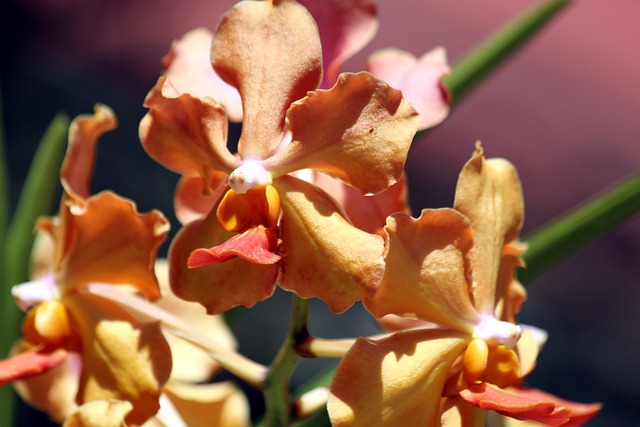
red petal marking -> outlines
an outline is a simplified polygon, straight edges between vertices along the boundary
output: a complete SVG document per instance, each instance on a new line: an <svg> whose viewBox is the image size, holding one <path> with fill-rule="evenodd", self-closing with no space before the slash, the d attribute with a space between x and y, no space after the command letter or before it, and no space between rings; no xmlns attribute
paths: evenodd
<svg viewBox="0 0 640 427"><path fill-rule="evenodd" d="M187 267L192 268L201 267L210 264L223 262L236 257L239 257L251 262L259 264L273 264L279 261L281 257L273 252L278 245L278 240L273 233L263 227L255 227L233 237L221 244L207 249L201 248L194 250L189 257L187 261Z"/></svg>
<svg viewBox="0 0 640 427"><path fill-rule="evenodd" d="M14 356L0 361L0 386L31 376L41 374L61 364L66 359L66 352L62 350L53 351L40 348L18 354Z"/></svg>
<svg viewBox="0 0 640 427"><path fill-rule="evenodd" d="M601 404L581 404L564 400L552 395L538 390L512 387L506 389L502 389L487 383L483 383L470 389L461 390L459 394L468 403L486 410L494 410L504 415L520 420L529 420L552 426L580 426L594 416L601 409Z"/></svg>

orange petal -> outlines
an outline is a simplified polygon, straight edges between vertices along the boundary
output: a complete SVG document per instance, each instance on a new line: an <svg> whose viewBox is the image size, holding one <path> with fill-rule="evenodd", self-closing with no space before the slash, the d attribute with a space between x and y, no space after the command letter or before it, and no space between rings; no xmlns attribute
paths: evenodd
<svg viewBox="0 0 640 427"><path fill-rule="evenodd" d="M56 275L56 280L62 292L67 292L73 288L92 282L115 284L125 284L134 286L152 300L159 296L158 286L153 270L153 266L158 248L165 238L170 224L158 210L139 215L133 202L107 191L91 197L83 208L76 206L62 206L60 215L62 219L58 238L67 249L62 249L64 255Z"/></svg>
<svg viewBox="0 0 640 427"><path fill-rule="evenodd" d="M363 194L377 194L401 179L408 150L416 131L419 119L413 107L403 98L401 93L366 72L354 74L342 74L333 88L309 93L307 97L293 104L287 113L288 127L292 134L292 141L279 153L264 162L265 168L276 176L306 168L319 170L337 178L356 188Z"/></svg>
<svg viewBox="0 0 640 427"><path fill-rule="evenodd" d="M173 42L171 50L163 60L163 74L167 76L169 87L164 88L174 90L180 95L187 93L196 98L210 97L223 106L230 120L237 122L242 120L242 108L240 96L237 90L223 81L213 70L210 60L210 51L213 35L211 31L205 28L197 28L186 33L180 39Z"/></svg>
<svg viewBox="0 0 640 427"><path fill-rule="evenodd" d="M39 375L59 365L65 360L67 353L63 350L54 350L43 348L34 348L36 349L26 351L0 361L0 386L18 380L35 375Z"/></svg>
<svg viewBox="0 0 640 427"><path fill-rule="evenodd" d="M406 426L410 425L439 426L440 399L448 372L453 362L464 350L468 342L465 336L451 331L433 330L415 330L395 334L388 338L377 341L359 338L340 363L331 385L331 394L327 406L332 425L336 427L355 426Z"/></svg>
<svg viewBox="0 0 640 427"><path fill-rule="evenodd" d="M424 210L419 218L415 219L405 214L395 214L388 218L386 228L389 238L385 274L380 288L374 297L365 299L365 307L378 318L388 314L398 314L411 313L419 319L449 327L464 332L470 333L478 316L469 299L466 277L469 271L467 256L472 244L473 233L465 217L450 209Z"/></svg>
<svg viewBox="0 0 640 427"><path fill-rule="evenodd" d="M131 403L127 401L117 400L99 400L87 403L79 407L77 411L73 414L64 422L63 427L126 427L125 419L127 415L132 411L133 407Z"/></svg>
<svg viewBox="0 0 640 427"><path fill-rule="evenodd" d="M472 389L465 389L460 392L460 396L471 404L487 410L494 410L504 415L520 420L529 420L552 426L578 426L583 424L598 413L601 408L601 404L581 404L560 399L552 395L538 390L512 387L503 390L486 382Z"/></svg>
<svg viewBox="0 0 640 427"><path fill-rule="evenodd" d="M201 177L184 176L179 180L174 197L174 207L175 213L179 221L183 224L205 217L219 202L222 197L228 189L227 181L228 175L222 172L217 172L210 175L210 180L207 184Z"/></svg>
<svg viewBox="0 0 640 427"><path fill-rule="evenodd" d="M228 124L224 108L208 97L200 99L188 94L172 94L166 87L169 83L165 77L161 77L145 99L144 106L150 110L140 122L139 133L142 144L147 153L156 161L174 172L186 175L199 175L208 182L209 175L217 171L229 173L239 165L239 160L232 155L226 147Z"/></svg>
<svg viewBox="0 0 640 427"><path fill-rule="evenodd" d="M269 156L280 141L284 128L285 112L292 102L305 96L306 92L315 89L320 82L322 70L322 57L320 41L316 25L308 11L293 0L272 0L260 2L241 2L223 16L215 33L211 50L211 60L215 70L222 79L239 90L243 106L243 127L238 149L241 157L263 159Z"/></svg>
<svg viewBox="0 0 640 427"><path fill-rule="evenodd" d="M513 165L504 159L485 160L481 146L478 144L472 157L463 168L457 183L454 207L468 218L474 231L474 248L470 254L473 282L473 293L476 309L482 314L493 314L497 299L503 296L505 290L496 288L502 257L503 246L516 239L522 225L524 213L523 198L519 178Z"/></svg>
<svg viewBox="0 0 640 427"><path fill-rule="evenodd" d="M369 233L386 236L383 230L386 223L386 218L393 213L400 212L410 214L410 208L408 204L406 177L404 176L396 183L384 191L372 196L363 196L360 192L338 180L332 178L317 171L314 175L313 183L333 197L343 208L354 226Z"/></svg>
<svg viewBox="0 0 640 427"><path fill-rule="evenodd" d="M76 198L85 199L90 196L89 186L94 167L97 141L103 133L115 129L117 122L113 111L105 105L96 103L93 115L80 115L73 120L69 129L69 140L67 152L60 172L61 182L66 192Z"/></svg>
<svg viewBox="0 0 640 427"><path fill-rule="evenodd" d="M327 88L335 84L340 68L344 62L368 44L374 36L377 31L379 24L377 17L377 4L375 0L325 0L321 2L314 0L301 0L300 3L304 5L309 11L318 25L321 39L324 70L322 87Z"/></svg>
<svg viewBox="0 0 640 427"><path fill-rule="evenodd" d="M374 52L368 59L366 70L370 72L376 77L387 82L391 86L402 91L403 95L413 106L420 115L420 120L419 130L428 129L442 122L447 116L449 112L449 94L440 81L450 72L444 48L438 47L426 53L419 59L412 54L408 52L392 48L384 49Z"/></svg>
<svg viewBox="0 0 640 427"><path fill-rule="evenodd" d="M171 246L169 255L170 267L170 280L172 289L177 296L188 301L196 301L205 306L209 314L217 314L240 305L250 307L272 295L275 285L278 269L278 264L256 264L237 258L218 264L212 264L194 269L187 268L187 260L192 251L199 248L215 246L226 241L235 234L222 230L217 220L215 210L210 215L203 219L192 222L183 228L174 239Z"/></svg>
<svg viewBox="0 0 640 427"><path fill-rule="evenodd" d="M382 238L362 231L354 227L345 220L339 207L332 199L318 188L304 181L288 176L277 178L274 184L280 194L283 213L281 227L283 274L279 283L282 288L293 291L304 298L315 297L322 299L335 312L343 312L355 302L376 292L384 267L382 258L383 246Z"/></svg>
<svg viewBox="0 0 640 427"><path fill-rule="evenodd" d="M274 264L280 260L280 256L274 253L278 244L278 239L272 232L263 227L256 227L248 230L241 234L238 234L221 244L210 248L199 248L194 250L190 255L187 261L188 268L196 268L205 266L211 264L220 263L238 257L250 262L260 264Z"/></svg>
<svg viewBox="0 0 640 427"><path fill-rule="evenodd" d="M459 397L448 397L443 399L444 401L441 419L441 427L486 427L486 418L487 412L469 404ZM492 426L494 424L488 424Z"/></svg>
<svg viewBox="0 0 640 427"><path fill-rule="evenodd" d="M158 323L139 323L124 310L116 305L103 299L83 292L65 297L64 302L72 312L83 337L82 362L82 369L77 400L79 404L95 400L104 400L113 399L130 401L133 405L133 410L126 418L127 423L141 424L156 413L159 408L159 399L161 391L171 372L171 352Z"/></svg>

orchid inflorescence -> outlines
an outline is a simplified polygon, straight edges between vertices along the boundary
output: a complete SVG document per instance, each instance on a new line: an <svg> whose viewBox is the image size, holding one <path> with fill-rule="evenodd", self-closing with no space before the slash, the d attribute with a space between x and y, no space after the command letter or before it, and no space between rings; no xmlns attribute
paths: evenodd
<svg viewBox="0 0 640 427"><path fill-rule="evenodd" d="M156 259L170 223L158 210L139 214L134 203L108 190L93 194L89 190L99 137L117 125L112 109L98 103L93 114L78 117L71 123L67 153L60 174L63 194L57 216L38 220L31 281L13 287L13 297L26 314L13 355L0 364L2 383L13 382L21 398L65 426L250 426L250 405L235 381L210 381L222 368L265 394L265 425L287 425L326 407L332 426L483 426L491 410L502 425L582 425L599 411L600 405L569 402L525 385L547 333L515 319L527 293L515 275L527 246L519 237L524 215L522 191L515 167L505 159L487 159L479 142L459 175L452 208L425 209L416 217L410 216L403 168L415 134L445 120L452 98L442 79L450 73L443 47L417 57L394 48L372 53L364 71L339 73L344 63L373 37L377 28L375 0L270 0L240 2L222 17L215 32L197 28L176 41L163 62L163 73L143 102L148 111L140 123L139 135L145 151L160 164L181 175L174 197L176 215L183 225L170 244L168 259ZM221 314L239 306L250 307L272 296L277 286L294 294L292 321L288 338L271 367L262 366L239 353ZM379 336L327 341L310 335L306 326L309 298L318 298L337 314L360 302L384 330ZM300 357L340 357L332 383L294 399L289 392L288 376ZM228 121L243 121L236 154L228 150Z"/></svg>

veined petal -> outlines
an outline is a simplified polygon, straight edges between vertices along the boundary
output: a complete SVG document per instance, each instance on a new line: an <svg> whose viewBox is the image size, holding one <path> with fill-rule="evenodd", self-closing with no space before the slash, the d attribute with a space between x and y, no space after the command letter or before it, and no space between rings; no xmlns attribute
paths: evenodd
<svg viewBox="0 0 640 427"><path fill-rule="evenodd" d="M377 194L398 181L402 176L407 153L417 128L419 119L413 107L403 98L401 93L365 72L354 74L342 74L333 89L308 93L307 97L293 104L287 113L288 127L292 135L292 141L280 152L264 162L265 168L276 176L307 168L319 170L337 178L356 188L363 194Z"/></svg>
<svg viewBox="0 0 640 427"><path fill-rule="evenodd" d="M334 200L318 188L306 182L290 176L283 176L274 181L274 185L280 194L283 213L281 227L283 273L279 284L282 288L293 291L304 298L315 297L322 299L336 313L343 312L355 302L375 293L383 273L384 265L382 258L384 244L382 237L364 232L354 227L344 218L341 210Z"/></svg>
<svg viewBox="0 0 640 427"><path fill-rule="evenodd" d="M180 298L190 301L196 301L205 306L209 314L218 314L240 305L250 307L272 295L275 289L278 268L278 264L257 264L246 261L240 258L232 259L223 263L207 265L199 268L191 269L187 267L187 259L193 250L222 244L234 235L222 229L217 220L215 209L206 218L192 222L182 228L173 241L169 252L170 272L170 281L173 292Z"/></svg>
<svg viewBox="0 0 640 427"><path fill-rule="evenodd" d="M322 1L310 0L299 0L309 11L318 25L322 46L324 70L322 88L328 88L335 84L338 74L343 63L369 43L377 31L379 24L377 16L377 0L326 0Z"/></svg>
<svg viewBox="0 0 640 427"><path fill-rule="evenodd" d="M106 132L115 129L117 122L115 115L110 108L102 104L95 104L93 115L80 115L73 120L69 129L69 141L66 155L60 171L62 186L69 195L82 200L90 196L89 186L95 162L97 140Z"/></svg>
<svg viewBox="0 0 640 427"><path fill-rule="evenodd" d="M455 359L461 354L468 343L468 337L451 331L433 330L415 330L395 334L388 338L377 341L359 338L342 360L337 370L331 385L331 394L327 406L332 425L336 427L357 426L422 426L435 427L440 425L440 399L448 372Z"/></svg>
<svg viewBox="0 0 640 427"><path fill-rule="evenodd" d="M386 236L383 230L387 217L393 213L400 212L411 214L407 198L407 192L406 175L397 182L382 192L372 196L363 196L360 192L338 180L332 178L320 172L315 172L313 183L331 196L342 206L350 221L358 228L369 233Z"/></svg>
<svg viewBox="0 0 640 427"><path fill-rule="evenodd" d="M428 129L442 122L449 113L450 96L440 80L450 72L444 48L438 47L426 53L419 59L408 52L392 48L384 49L374 52L368 59L366 70L370 72L376 77L387 82L391 86L402 91L403 95L419 113L421 118L419 130Z"/></svg>
<svg viewBox="0 0 640 427"><path fill-rule="evenodd" d="M388 235L387 252L385 260L386 268L382 284L376 295L365 300L365 306L375 317L381 317L387 314L411 314L419 319L445 326L467 333L471 333L478 316L473 307L469 298L466 277L469 272L469 266L467 257L472 245L473 233L466 218L451 209L439 209L437 210L423 210L419 218L415 219L405 214L394 214L388 218L386 229Z"/></svg>
<svg viewBox="0 0 640 427"><path fill-rule="evenodd" d="M31 376L41 374L50 370L61 364L66 359L66 352L63 350L54 350L43 348L36 348L22 352L0 361L0 386L4 386L8 383Z"/></svg>
<svg viewBox="0 0 640 427"><path fill-rule="evenodd" d="M503 246L516 239L521 228L524 215L524 206L521 186L517 173L512 164L503 159L485 159L479 143L472 157L462 169L457 184L454 204L454 208L468 218L474 231L474 247L470 255L472 268L473 292L476 310L484 314L493 314L498 298L502 298L504 290L496 287L502 259Z"/></svg>
<svg viewBox="0 0 640 427"><path fill-rule="evenodd" d="M73 414L64 422L63 427L126 427L125 418L133 410L133 406L129 401L115 400L99 400L97 401L89 402L79 407L77 411Z"/></svg>
<svg viewBox="0 0 640 427"><path fill-rule="evenodd" d="M281 138L284 130L285 112L292 102L305 96L306 92L315 89L320 82L322 70L322 55L319 35L315 22L305 8L292 0L270 0L258 2L240 2L222 17L214 36L211 51L211 60L215 70L223 80L238 89L242 98L243 110L243 127L238 150L243 159L252 158L263 159L271 155Z"/></svg>
<svg viewBox="0 0 640 427"><path fill-rule="evenodd" d="M210 60L210 52L213 35L211 31L205 28L196 28L183 35L180 39L173 42L171 50L163 60L163 74L166 75L171 87L180 95L187 93L196 98L210 97L223 106L230 120L237 122L242 120L242 106L240 96L237 90L223 81L213 70Z"/></svg>
<svg viewBox="0 0 640 427"><path fill-rule="evenodd" d="M159 408L158 402L162 388L169 377L171 370L171 352L158 323L140 323L120 307L99 297L81 291L76 294L66 296L64 302L72 312L82 335L84 345L82 351L82 369L77 400L80 404L96 400L124 400L133 403L133 410L126 418L127 423L140 424L155 414Z"/></svg>
<svg viewBox="0 0 640 427"><path fill-rule="evenodd" d="M170 224L158 210L143 214L138 214L134 203L106 190L90 198L84 207L64 205L61 209L60 239L66 248L56 275L56 281L64 292L91 282L132 285L144 293L147 298L154 299L159 296L157 281L154 274L153 266L158 248L165 238Z"/></svg>
<svg viewBox="0 0 640 427"><path fill-rule="evenodd" d="M151 109L140 122L139 133L142 144L147 153L156 161L174 172L186 175L200 175L205 181L214 170L229 173L239 166L240 161L231 154L227 148L227 139L228 123L224 108L209 97L198 98L186 93L180 95L169 87L170 83L165 77L161 77L145 99L144 107Z"/></svg>
<svg viewBox="0 0 640 427"><path fill-rule="evenodd" d="M578 426L583 424L598 413L601 408L601 404L582 404L566 401L550 394L538 390L512 387L506 389L502 389L487 383L482 383L473 388L460 391L460 396L471 404L487 410L494 410L504 415L520 420L529 420L552 426Z"/></svg>
<svg viewBox="0 0 640 427"><path fill-rule="evenodd" d="M179 181L175 191L174 200L174 207L175 213L178 219L182 224L186 224L197 219L204 218L218 203L228 189L227 181L228 175L222 172L215 172L210 175L208 184L199 176L183 176Z"/></svg>
<svg viewBox="0 0 640 427"><path fill-rule="evenodd" d="M208 427L213 426L236 427L246 427L251 425L250 420L249 404L243 392L232 382L222 382L224 383L200 384L188 384L172 383L166 388L165 392L186 426L193 427ZM158 415L163 426L172 427L176 425L168 420L162 420L162 412Z"/></svg>
<svg viewBox="0 0 640 427"><path fill-rule="evenodd" d="M220 263L238 257L250 262L260 264L274 264L280 260L280 256L274 253L278 244L278 239L271 231L263 227L255 227L247 230L243 233L236 235L219 245L209 248L198 248L193 251L187 261L188 268L197 268L211 264Z"/></svg>

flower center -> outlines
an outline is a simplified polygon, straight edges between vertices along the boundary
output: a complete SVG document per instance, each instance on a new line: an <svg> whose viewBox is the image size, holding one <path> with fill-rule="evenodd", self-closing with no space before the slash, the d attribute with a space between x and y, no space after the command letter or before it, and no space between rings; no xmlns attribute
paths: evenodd
<svg viewBox="0 0 640 427"><path fill-rule="evenodd" d="M244 193L238 193L233 189L229 189L218 206L217 213L217 219L221 226L226 230L232 232L243 232L251 228L262 226L268 229L273 229L276 227L280 212L280 199L277 191L272 185L267 185L261 188L250 189Z"/></svg>
<svg viewBox="0 0 640 427"><path fill-rule="evenodd" d="M509 322L499 320L491 315L484 315L476 325L473 334L473 338L481 339L494 346L498 345L502 345L509 350L515 347L516 344L520 338L522 332L520 326Z"/></svg>
<svg viewBox="0 0 640 427"><path fill-rule="evenodd" d="M486 341L477 338L472 340L465 351L463 358L463 376L467 383L472 384L487 382L502 388L515 384L518 380L520 371L518 358L515 351L506 349L504 345L500 345L490 348Z"/></svg>
<svg viewBox="0 0 640 427"><path fill-rule="evenodd" d="M229 175L228 182L229 186L238 194L243 194L252 189L265 187L272 183L272 178L270 173L265 170L261 161L254 159L248 159L243 161L242 165L237 168Z"/></svg>

